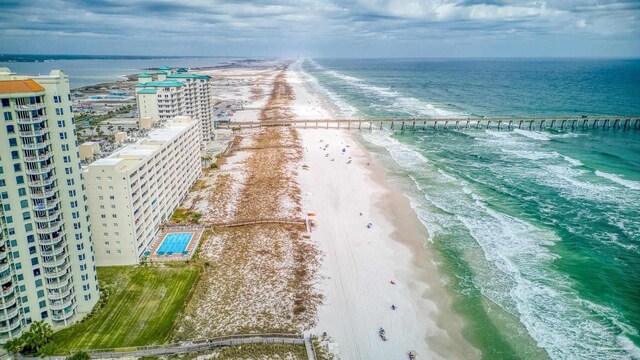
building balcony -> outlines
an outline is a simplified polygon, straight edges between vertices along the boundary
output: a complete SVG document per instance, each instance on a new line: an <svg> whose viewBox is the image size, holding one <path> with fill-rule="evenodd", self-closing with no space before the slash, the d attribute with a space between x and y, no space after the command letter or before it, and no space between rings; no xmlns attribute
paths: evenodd
<svg viewBox="0 0 640 360"><path fill-rule="evenodd" d="M27 144L22 144L22 149L31 150L38 150L45 149L51 145L51 141L49 140L45 140L37 143Z"/></svg>
<svg viewBox="0 0 640 360"><path fill-rule="evenodd" d="M45 103L35 103L33 104L15 104L15 106L16 110L21 111L30 111L42 109L45 107Z"/></svg>
<svg viewBox="0 0 640 360"><path fill-rule="evenodd" d="M43 116L38 116L25 118L19 117L16 119L18 124L28 125L33 124L41 123L47 120L48 120L47 116L41 115Z"/></svg>
<svg viewBox="0 0 640 360"><path fill-rule="evenodd" d="M43 186L48 186L52 184L56 179L57 181L57 177L56 175L52 175L42 180L29 180L29 185L33 187Z"/></svg>
<svg viewBox="0 0 640 360"><path fill-rule="evenodd" d="M70 296L66 298L66 300L59 301L55 301L51 303L50 302L49 308L52 310L63 310L75 304L74 303L73 300L75 299L71 296Z"/></svg>
<svg viewBox="0 0 640 360"><path fill-rule="evenodd" d="M45 267L44 275L46 279L57 279L62 277L67 274L67 270L68 270L70 266L70 262L66 262L68 263L63 264L63 266L55 270L50 270Z"/></svg>
<svg viewBox="0 0 640 360"><path fill-rule="evenodd" d="M56 195L57 190L55 189L47 189L49 190L39 191L31 191L30 194L31 198L36 199L45 199L53 196Z"/></svg>
<svg viewBox="0 0 640 360"><path fill-rule="evenodd" d="M63 241L64 241L65 232L66 231L62 230L57 233L53 233L50 237L45 239L39 238L39 244L42 245L53 245L58 244Z"/></svg>
<svg viewBox="0 0 640 360"><path fill-rule="evenodd" d="M15 330L19 328L21 325L21 321L17 321L17 320L12 323L6 323L8 324L4 326L0 326L0 333L10 332ZM14 337L17 337L17 334L15 334Z"/></svg>
<svg viewBox="0 0 640 360"><path fill-rule="evenodd" d="M45 174L53 170L56 167L52 164L48 164L50 165L40 166L41 167L30 169L32 168L25 168L25 172L29 175L38 175Z"/></svg>
<svg viewBox="0 0 640 360"><path fill-rule="evenodd" d="M59 209L55 209L54 211L50 211L43 215L39 215L36 213L34 217L34 220L39 223L47 223L59 220L59 217L62 211ZM45 226L48 227L50 226Z"/></svg>
<svg viewBox="0 0 640 360"><path fill-rule="evenodd" d="M57 259L55 257L51 258L43 257L42 263L43 267L52 268L56 268L62 265L67 261L68 258L69 257L65 255Z"/></svg>
<svg viewBox="0 0 640 360"><path fill-rule="evenodd" d="M51 280L47 280L45 284L47 289L52 290L56 290L64 287L68 285L69 285L69 279L71 278L71 274L72 273L68 272L63 275L63 276L59 278L55 281Z"/></svg>
<svg viewBox="0 0 640 360"><path fill-rule="evenodd" d="M48 133L48 129L40 129L38 130L33 130L25 131L21 130L19 131L19 135L22 137L27 137L42 136Z"/></svg>
<svg viewBox="0 0 640 360"><path fill-rule="evenodd" d="M58 245L58 247L54 247L52 250L42 251L41 250L41 255L44 256L59 256L66 252L65 245L66 247L66 242L64 239L63 242Z"/></svg>
<svg viewBox="0 0 640 360"><path fill-rule="evenodd" d="M56 208L59 204L60 202L57 198L56 200L50 201L39 201L33 204L33 209L36 211L43 211L50 210Z"/></svg>
<svg viewBox="0 0 640 360"><path fill-rule="evenodd" d="M6 261L3 263L0 262L0 273L2 273L6 271L9 271L10 267L9 261ZM6 258L6 254L4 257Z"/></svg>
<svg viewBox="0 0 640 360"><path fill-rule="evenodd" d="M22 159L26 162L37 162L46 161L52 158L53 154L50 152L45 152L45 153L34 155L28 155L24 154Z"/></svg>
<svg viewBox="0 0 640 360"><path fill-rule="evenodd" d="M0 290L0 296L4 297L15 293L13 284L12 284L8 286L7 287ZM2 283L6 283L7 281L11 281L11 274L9 274L9 279L5 280L2 280Z"/></svg>
<svg viewBox="0 0 640 360"><path fill-rule="evenodd" d="M69 284L68 285L56 291L49 291L48 294L48 298L53 301L63 300L65 298L73 293L73 286Z"/></svg>
<svg viewBox="0 0 640 360"><path fill-rule="evenodd" d="M0 273L0 284L4 284L12 282L12 275L11 271L7 271L4 273ZM4 292L5 289L1 290Z"/></svg>
<svg viewBox="0 0 640 360"><path fill-rule="evenodd" d="M8 320L15 317L19 314L19 308L16 306L11 309L2 311L0 311L0 321L4 320Z"/></svg>
<svg viewBox="0 0 640 360"><path fill-rule="evenodd" d="M13 295L3 300L3 302L0 302L0 309L4 309L9 308L17 304L17 296Z"/></svg>
<svg viewBox="0 0 640 360"><path fill-rule="evenodd" d="M52 312L51 316L52 320L57 321L63 321L68 320L75 315L76 304L74 303L73 302L72 306L67 309L63 311L58 311Z"/></svg>

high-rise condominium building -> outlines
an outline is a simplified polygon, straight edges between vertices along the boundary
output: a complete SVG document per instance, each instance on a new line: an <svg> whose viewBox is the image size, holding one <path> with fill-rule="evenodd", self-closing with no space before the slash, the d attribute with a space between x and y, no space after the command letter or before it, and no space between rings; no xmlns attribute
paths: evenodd
<svg viewBox="0 0 640 360"><path fill-rule="evenodd" d="M44 320L55 328L68 325L92 309L99 296L87 206L79 158L75 126L71 107L68 77L61 70L53 70L49 75L34 77L15 75L7 68L0 68L0 154L0 226L1 230L0 253L0 342L19 336L33 321Z"/></svg>
<svg viewBox="0 0 640 360"><path fill-rule="evenodd" d="M211 139L213 132L213 123L214 117L213 112L211 76L187 73L183 68L174 73L171 68L163 67L154 74L145 73L139 74L137 87L137 101L140 118L150 118L154 122L171 119L176 116L188 116L199 121L204 141Z"/></svg>
<svg viewBox="0 0 640 360"><path fill-rule="evenodd" d="M159 234L161 224L169 218L201 174L200 144L201 138L199 122L188 117L177 117L166 122L163 127L153 130L134 144L125 147L105 158L97 160L86 167L85 173L94 243L96 251L96 261L99 266L137 264Z"/></svg>

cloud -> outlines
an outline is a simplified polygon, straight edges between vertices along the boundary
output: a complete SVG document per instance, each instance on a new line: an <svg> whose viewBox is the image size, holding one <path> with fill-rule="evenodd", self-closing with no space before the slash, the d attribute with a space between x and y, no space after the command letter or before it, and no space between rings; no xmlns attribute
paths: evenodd
<svg viewBox="0 0 640 360"><path fill-rule="evenodd" d="M577 47L575 54L589 54L588 44L597 43L620 54L640 55L639 43L640 35L640 4L635 0L566 0L562 1L468 0L265 0L250 1L218 0L184 0L178 1L156 0L37 0L27 1L5 0L0 3L0 52L74 53L155 54L225 55L232 52L239 55L261 52L265 55L274 55L303 50L313 55L336 56L356 56L349 52L362 46L368 54L387 53L386 48L393 47L409 54L420 45L429 44L430 51L437 55L439 42L443 50L457 42L466 44L473 41L485 44L486 49L509 49L508 43L536 42L541 56L545 54L544 42L565 42ZM502 51L499 55L515 55ZM415 51L416 55L429 55Z"/></svg>

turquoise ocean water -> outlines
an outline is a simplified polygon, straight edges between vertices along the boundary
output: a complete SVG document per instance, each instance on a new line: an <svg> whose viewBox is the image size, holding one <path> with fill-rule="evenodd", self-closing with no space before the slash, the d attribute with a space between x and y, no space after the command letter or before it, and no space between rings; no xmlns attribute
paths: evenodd
<svg viewBox="0 0 640 360"><path fill-rule="evenodd" d="M464 336L488 359L640 359L640 130L534 131L483 130L396 132L383 131L363 132L363 137L369 144L386 149L395 174L405 177L412 187L407 192L415 211L430 233L424 244L436 253L453 298L453 310L465 320ZM309 83L335 104L341 116L376 117L493 116L542 115L640 115L640 60L338 60L305 60L301 67Z"/></svg>

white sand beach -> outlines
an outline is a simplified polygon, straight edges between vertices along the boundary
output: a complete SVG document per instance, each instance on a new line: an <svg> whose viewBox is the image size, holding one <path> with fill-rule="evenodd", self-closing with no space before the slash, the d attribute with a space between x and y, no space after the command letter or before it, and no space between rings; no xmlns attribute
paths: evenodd
<svg viewBox="0 0 640 360"><path fill-rule="evenodd" d="M326 332L336 348L339 359L405 359L409 350L416 350L419 359L446 359L477 358L480 354L466 342L461 334L462 322L451 312L449 301L431 258L422 245L426 238L426 230L417 219L406 198L388 186L383 169L379 167L349 131L333 129L299 129L305 152L304 164L309 167L300 171L299 181L302 191L304 212L317 214L312 218L316 226L310 238L318 243L325 256L322 262L323 279L319 285L326 298L319 311L319 320L312 333L319 335ZM296 95L292 111L297 118L327 118L332 116L331 111L322 105L324 100L309 91L295 70L290 70L287 79ZM384 327L389 341L383 342L378 336L378 327Z"/></svg>

